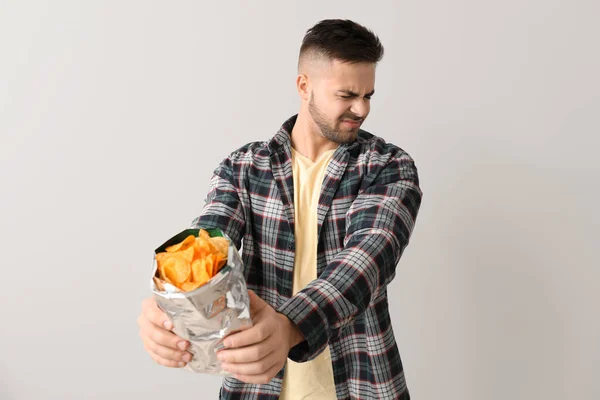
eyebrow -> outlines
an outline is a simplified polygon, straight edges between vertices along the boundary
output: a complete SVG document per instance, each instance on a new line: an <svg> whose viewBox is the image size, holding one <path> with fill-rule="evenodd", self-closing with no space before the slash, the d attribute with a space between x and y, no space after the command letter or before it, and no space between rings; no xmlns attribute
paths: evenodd
<svg viewBox="0 0 600 400"><path fill-rule="evenodd" d="M343 93L348 95L350 96L357 97L360 95L350 90L338 90L339 93ZM370 97L374 95L375 91L376 90L372 90L371 92L366 94L365 97Z"/></svg>

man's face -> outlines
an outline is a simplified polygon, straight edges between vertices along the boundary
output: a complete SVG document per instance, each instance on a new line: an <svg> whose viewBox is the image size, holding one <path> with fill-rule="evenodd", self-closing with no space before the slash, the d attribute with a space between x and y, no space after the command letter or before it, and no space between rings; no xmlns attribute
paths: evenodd
<svg viewBox="0 0 600 400"><path fill-rule="evenodd" d="M320 78L315 83L311 89L308 105L309 113L325 138L338 144L349 143L355 140L360 127L369 114L370 108L370 98L374 92L375 74L375 63L358 63L352 64L334 60L334 61L322 64L324 71L319 71Z"/></svg>

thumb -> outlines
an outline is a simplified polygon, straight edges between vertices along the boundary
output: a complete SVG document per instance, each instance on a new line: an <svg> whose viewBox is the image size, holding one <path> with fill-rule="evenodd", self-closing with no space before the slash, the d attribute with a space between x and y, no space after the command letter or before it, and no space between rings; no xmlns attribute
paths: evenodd
<svg viewBox="0 0 600 400"><path fill-rule="evenodd" d="M248 293L250 302L250 312L252 316L254 316L268 306L268 304L253 291L248 289Z"/></svg>

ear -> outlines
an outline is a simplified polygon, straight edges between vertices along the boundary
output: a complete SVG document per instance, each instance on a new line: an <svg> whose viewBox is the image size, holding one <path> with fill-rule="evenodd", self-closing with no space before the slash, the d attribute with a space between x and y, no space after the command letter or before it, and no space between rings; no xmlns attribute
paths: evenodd
<svg viewBox="0 0 600 400"><path fill-rule="evenodd" d="M307 75L305 74L299 74L297 77L296 82L297 90L302 100L307 101L309 100L309 96L310 92L309 87L309 79Z"/></svg>

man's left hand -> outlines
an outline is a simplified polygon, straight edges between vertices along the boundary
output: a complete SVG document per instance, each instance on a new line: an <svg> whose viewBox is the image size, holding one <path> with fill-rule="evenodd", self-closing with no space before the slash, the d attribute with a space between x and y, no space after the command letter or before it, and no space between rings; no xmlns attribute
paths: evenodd
<svg viewBox="0 0 600 400"><path fill-rule="evenodd" d="M224 340L225 349L218 352L217 356L221 362L224 370L233 374L235 378L247 383L260 384L266 384L281 370L285 363L290 349L304 340L303 336L296 326L284 315L276 312L273 308L249 289L250 309L254 326L245 330L231 335Z"/></svg>

